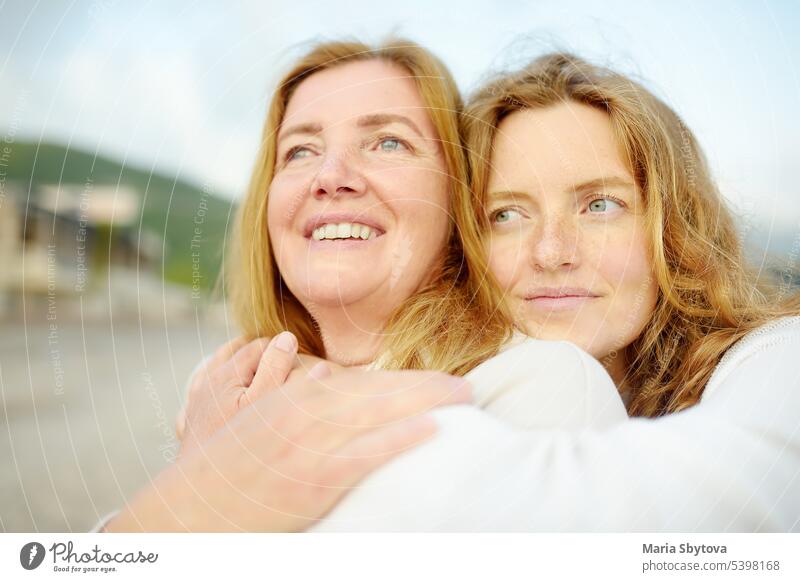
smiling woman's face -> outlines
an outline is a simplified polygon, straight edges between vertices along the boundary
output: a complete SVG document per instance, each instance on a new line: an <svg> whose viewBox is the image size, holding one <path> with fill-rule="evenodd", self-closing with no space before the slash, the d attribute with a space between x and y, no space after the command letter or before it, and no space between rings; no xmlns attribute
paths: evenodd
<svg viewBox="0 0 800 582"><path fill-rule="evenodd" d="M268 229L276 260L286 285L307 309L362 305L366 308L394 309L436 273L446 245L448 232L448 176L435 129L413 79L402 67L379 60L346 63L314 74L302 82L291 97L277 139L277 161L268 201Z"/></svg>
<svg viewBox="0 0 800 582"><path fill-rule="evenodd" d="M491 268L506 294L520 327L536 338L571 341L601 360L606 358L609 369L617 382L624 372L622 357L612 357L639 336L656 306L657 288L649 257L642 198L634 179L618 148L608 116L599 110L574 102L516 112L502 121L496 134L487 198L490 228L487 241Z"/></svg>

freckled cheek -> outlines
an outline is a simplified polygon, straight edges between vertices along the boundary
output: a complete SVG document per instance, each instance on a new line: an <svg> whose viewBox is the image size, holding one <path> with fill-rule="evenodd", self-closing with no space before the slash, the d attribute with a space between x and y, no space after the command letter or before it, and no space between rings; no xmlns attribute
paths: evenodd
<svg viewBox="0 0 800 582"><path fill-rule="evenodd" d="M598 270L603 280L613 288L614 298L618 303L630 306L634 304L641 305L649 300L653 293L653 282L651 265L644 241L639 237L634 237L626 240L610 241L606 242L602 251L598 256Z"/></svg>
<svg viewBox="0 0 800 582"><path fill-rule="evenodd" d="M489 259L489 268L503 291L510 291L514 286L522 271L520 263L523 259L520 253L520 249L518 245L513 244L511 240L500 238L494 238L487 244L487 251Z"/></svg>

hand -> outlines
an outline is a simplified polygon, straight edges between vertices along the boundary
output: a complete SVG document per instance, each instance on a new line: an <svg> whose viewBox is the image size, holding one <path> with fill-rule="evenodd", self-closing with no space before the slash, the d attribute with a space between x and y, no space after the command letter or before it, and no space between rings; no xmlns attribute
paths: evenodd
<svg viewBox="0 0 800 582"><path fill-rule="evenodd" d="M470 402L472 394L465 380L434 372L344 371L330 376L326 364L319 364L307 377L291 380L278 389L269 391L205 442L161 473L129 506L106 526L106 531L297 531L307 528L326 515L346 493L370 473L405 450L426 440L437 430L433 419L424 413L437 406Z"/></svg>
<svg viewBox="0 0 800 582"><path fill-rule="evenodd" d="M190 381L186 404L176 420L176 433L181 443L181 454L194 447L215 432L241 410L251 404L266 392L283 385L294 368L296 374L303 374L320 359L312 356L297 356L297 339L289 332L283 332L271 339L259 338L249 342L244 338L238 338L221 347L206 365L196 372Z"/></svg>

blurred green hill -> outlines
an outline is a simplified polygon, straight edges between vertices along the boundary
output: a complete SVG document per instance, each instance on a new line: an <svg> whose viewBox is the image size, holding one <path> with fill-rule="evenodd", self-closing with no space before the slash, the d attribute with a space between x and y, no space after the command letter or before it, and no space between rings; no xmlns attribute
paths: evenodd
<svg viewBox="0 0 800 582"><path fill-rule="evenodd" d="M124 185L133 188L141 198L139 221L132 227L160 237L164 242L161 263L165 279L187 285L192 285L193 261L199 261L200 270L204 275L199 285L207 290L214 286L220 267L226 239L234 217L234 204L189 182L121 163L104 156L96 156L83 150L54 143L34 143L20 141L10 145L11 150L5 170L7 179L17 181L25 192L34 192L38 186L64 184L106 186ZM195 227L200 227L201 237L195 236Z"/></svg>

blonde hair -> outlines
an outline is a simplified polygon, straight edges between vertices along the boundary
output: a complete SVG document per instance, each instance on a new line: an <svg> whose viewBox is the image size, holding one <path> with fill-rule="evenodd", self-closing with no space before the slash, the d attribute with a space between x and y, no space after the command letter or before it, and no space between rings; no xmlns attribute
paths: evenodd
<svg viewBox="0 0 800 582"><path fill-rule="evenodd" d="M234 254L227 265L227 280L230 300L237 319L247 337L272 336L287 329L297 335L301 352L324 357L326 352L314 319L284 284L271 250L267 227L267 198L276 163L276 136L290 98L300 83L317 72L355 61L382 60L395 64L408 71L413 78L437 132L450 180L449 194L452 211L457 217L470 210L467 162L461 143L460 121L463 105L455 81L441 61L421 46L405 40L396 39L374 48L359 42L334 41L318 44L297 62L282 79L272 98L263 129L262 142L246 198L240 208L233 246ZM382 367L397 369L436 369L461 375L494 354L510 333L510 327L492 308L492 290L472 284L479 279L470 276L469 267L463 260L463 245L467 245L473 253L481 240L476 232L468 233L463 242L459 231L452 229L439 276L400 306L387 324L379 361Z"/></svg>
<svg viewBox="0 0 800 582"><path fill-rule="evenodd" d="M643 333L622 351L628 365L624 385L630 391L629 414L652 417L684 409L697 403L717 363L728 348L750 331L775 318L800 313L800 300L761 286L754 273L747 268L734 221L711 176L696 139L673 110L639 84L622 75L565 53L543 55L519 72L499 77L474 95L465 114L466 136L472 168L472 184L475 195L472 219L482 229L487 228L485 206L492 144L498 125L507 116L519 110L549 107L569 100L607 112L622 152L643 194L653 272L659 288L657 304Z"/></svg>

